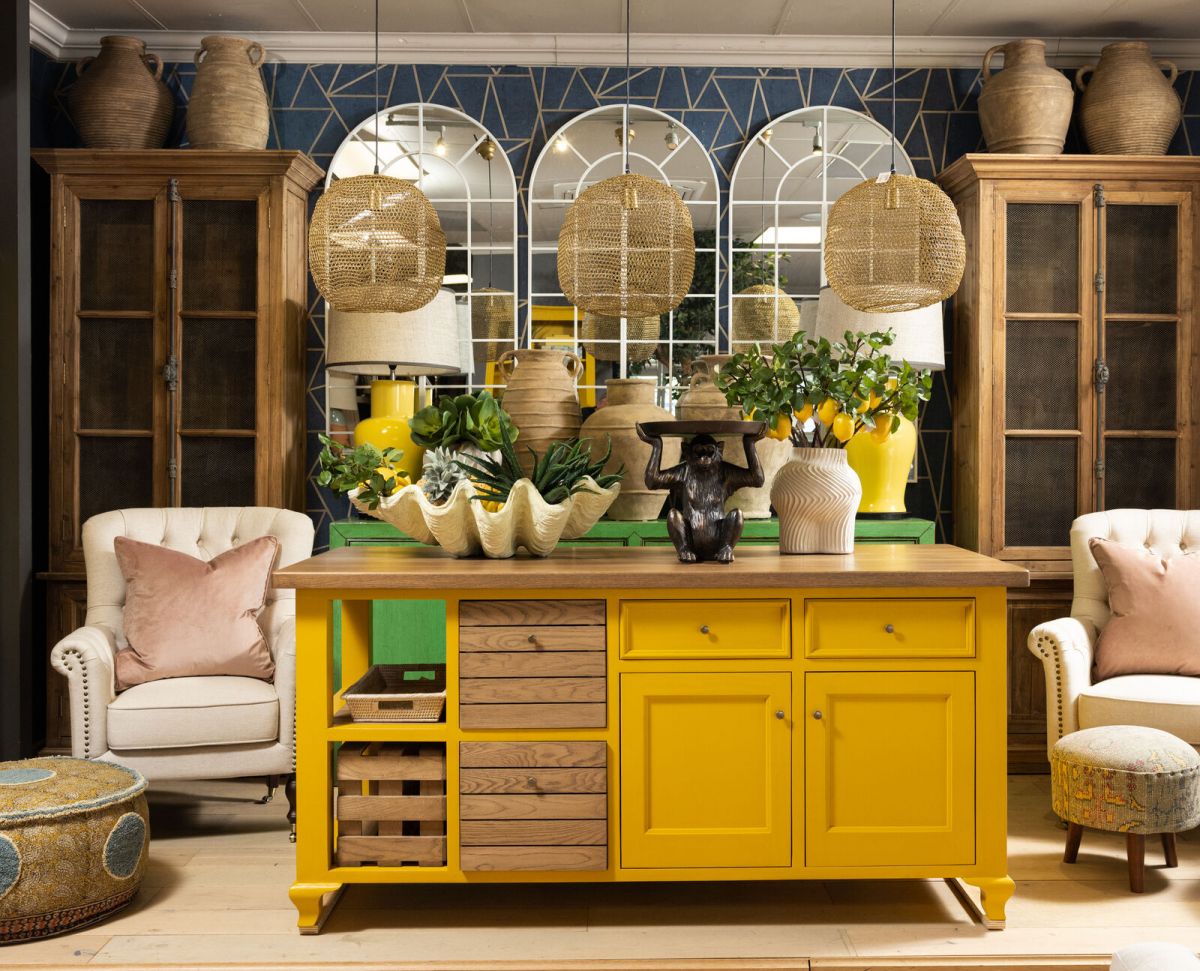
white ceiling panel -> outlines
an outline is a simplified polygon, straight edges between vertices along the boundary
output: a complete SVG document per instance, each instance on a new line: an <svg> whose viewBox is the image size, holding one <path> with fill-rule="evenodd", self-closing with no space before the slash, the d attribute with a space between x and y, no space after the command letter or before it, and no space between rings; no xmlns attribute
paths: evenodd
<svg viewBox="0 0 1200 971"><path fill-rule="evenodd" d="M433 0L424 3L392 0L380 0L380 25L382 31L400 33L447 33L472 31L472 25L467 15L464 0ZM299 0L323 31L372 31L375 4L370 0Z"/></svg>
<svg viewBox="0 0 1200 971"><path fill-rule="evenodd" d="M314 24L304 13L304 7L291 0L183 0L139 0L140 4L169 30L191 30L211 32L263 31L273 30L294 31L314 30ZM94 6L113 6L111 2Z"/></svg>
<svg viewBox="0 0 1200 971"><path fill-rule="evenodd" d="M891 9L889 0L833 0L820 4L807 0L791 0L778 25L779 33L790 35L884 35L890 32ZM897 0L897 33L902 36L919 36L929 34L933 25L956 0Z"/></svg>
<svg viewBox="0 0 1200 971"><path fill-rule="evenodd" d="M161 29L162 25L157 23L136 5L123 0L111 0L101 3L96 0L44 0L40 5L44 10L70 28L87 28L134 31Z"/></svg>
<svg viewBox="0 0 1200 971"><path fill-rule="evenodd" d="M624 0L437 0L444 4L465 2L475 31L485 33L613 33L623 31ZM689 15L677 20L672 32L697 29ZM676 1L653 0L654 3L685 11L691 2L676 6ZM641 31L639 20L643 13L635 2L633 24Z"/></svg>
<svg viewBox="0 0 1200 971"><path fill-rule="evenodd" d="M668 2L635 2L632 6L632 25L636 31L671 34L682 32L712 34L772 34L789 4L788 0L693 0L684 7ZM798 6L809 6L802 1Z"/></svg>
<svg viewBox="0 0 1200 971"><path fill-rule="evenodd" d="M977 0L958 0L934 26L933 33L949 35L1114 37L1200 37L1200 0L1039 0L1007 0L997 3L982 3Z"/></svg>

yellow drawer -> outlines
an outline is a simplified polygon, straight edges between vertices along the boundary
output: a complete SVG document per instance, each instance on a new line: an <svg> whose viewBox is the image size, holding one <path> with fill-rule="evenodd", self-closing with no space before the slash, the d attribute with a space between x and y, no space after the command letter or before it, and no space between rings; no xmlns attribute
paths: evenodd
<svg viewBox="0 0 1200 971"><path fill-rule="evenodd" d="M810 599L805 602L805 656L817 659L962 658L975 656L975 625L974 600L969 598L953 599Z"/></svg>
<svg viewBox="0 0 1200 971"><path fill-rule="evenodd" d="M718 659L785 658L790 656L789 602L785 600L715 600L699 601L627 600L620 603L620 650L622 659Z"/></svg>

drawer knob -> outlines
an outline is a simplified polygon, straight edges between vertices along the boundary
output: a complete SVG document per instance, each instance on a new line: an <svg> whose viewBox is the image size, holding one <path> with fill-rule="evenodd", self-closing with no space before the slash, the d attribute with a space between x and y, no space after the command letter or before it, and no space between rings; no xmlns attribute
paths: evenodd
<svg viewBox="0 0 1200 971"><path fill-rule="evenodd" d="M526 781L528 786L532 788L537 788L537 780L534 776L529 776Z"/></svg>
<svg viewBox="0 0 1200 971"><path fill-rule="evenodd" d="M779 720L783 720L785 717L785 712L782 710L775 710L775 717Z"/></svg>
<svg viewBox="0 0 1200 971"><path fill-rule="evenodd" d="M536 634L529 634L527 639L529 643L533 644L537 644L537 639Z"/></svg>
<svg viewBox="0 0 1200 971"><path fill-rule="evenodd" d="M889 634L895 634L895 628L893 624L889 623L884 626L885 632Z"/></svg>
<svg viewBox="0 0 1200 971"><path fill-rule="evenodd" d="M710 633L710 629L709 625L702 625L699 629L701 634L706 635Z"/></svg>
<svg viewBox="0 0 1200 971"><path fill-rule="evenodd" d="M815 710L812 717L816 720L821 720L823 717L823 713L819 710Z"/></svg>

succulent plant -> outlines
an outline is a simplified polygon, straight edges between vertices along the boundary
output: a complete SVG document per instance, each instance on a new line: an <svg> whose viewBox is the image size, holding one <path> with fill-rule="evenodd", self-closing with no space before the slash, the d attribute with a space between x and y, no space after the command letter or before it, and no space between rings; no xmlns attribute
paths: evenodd
<svg viewBox="0 0 1200 971"><path fill-rule="evenodd" d="M435 447L426 453L424 460L423 477L420 482L421 488L428 499L433 503L440 504L448 500L456 484L467 476L456 460L456 455L451 449L444 447Z"/></svg>
<svg viewBox="0 0 1200 971"><path fill-rule="evenodd" d="M409 421L414 443L426 448L449 447L472 445L485 452L495 451L500 445L502 431L507 430L512 439L518 436L509 416L487 390L482 390L474 394L445 395L434 404L421 409Z"/></svg>
<svg viewBox="0 0 1200 971"><path fill-rule="evenodd" d="M570 496L588 487L585 479L589 477L603 490L622 480L625 473L623 466L613 473L602 472L611 452L611 440L609 447L598 461L591 461L589 440L554 441L540 458L532 448L528 449L534 460L533 472L527 477L548 504L562 503ZM459 457L455 462L475 484L477 491L475 500L487 503L504 503L518 480L525 477L513 441L506 428L502 427L498 458L487 457Z"/></svg>

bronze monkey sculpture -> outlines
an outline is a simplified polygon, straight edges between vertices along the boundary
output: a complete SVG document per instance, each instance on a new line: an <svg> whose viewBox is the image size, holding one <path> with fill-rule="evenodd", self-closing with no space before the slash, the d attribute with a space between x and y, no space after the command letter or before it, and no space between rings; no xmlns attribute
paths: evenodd
<svg viewBox="0 0 1200 971"><path fill-rule="evenodd" d="M743 519L741 510L724 511L725 501L739 488L763 486L765 478L754 444L761 432L743 435L743 445L747 461L745 468L723 460L723 444L707 434L698 434L683 443L681 463L671 468L661 471L662 438L647 434L639 423L637 430L639 437L652 447L645 474L645 482L650 489L669 489L667 524L669 534L681 562L688 563L707 559L729 564L734 558L733 549L742 533Z"/></svg>

